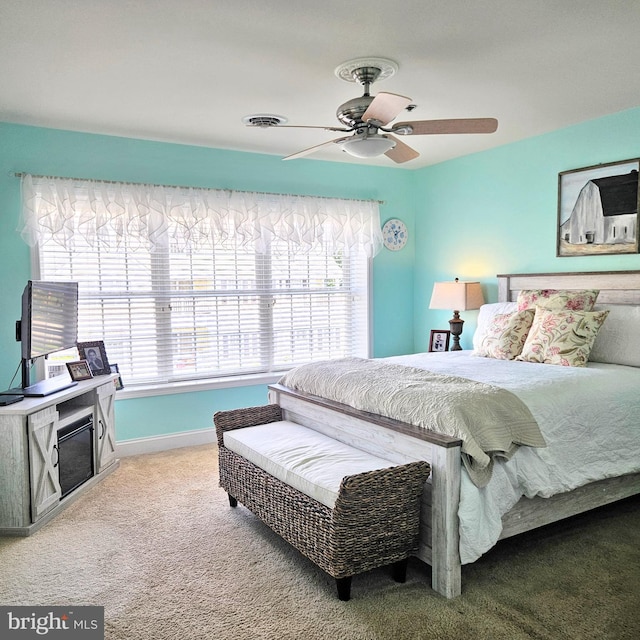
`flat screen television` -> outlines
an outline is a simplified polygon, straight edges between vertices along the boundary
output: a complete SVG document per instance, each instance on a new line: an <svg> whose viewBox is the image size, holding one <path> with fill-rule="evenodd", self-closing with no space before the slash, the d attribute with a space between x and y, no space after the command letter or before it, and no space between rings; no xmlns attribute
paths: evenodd
<svg viewBox="0 0 640 640"><path fill-rule="evenodd" d="M16 338L21 341L22 371L22 394L26 396L45 396L76 384L65 376L58 376L31 384L30 376L31 363L34 359L76 346L78 329L78 283L30 280L24 290L22 297L22 311L21 318L16 324Z"/></svg>

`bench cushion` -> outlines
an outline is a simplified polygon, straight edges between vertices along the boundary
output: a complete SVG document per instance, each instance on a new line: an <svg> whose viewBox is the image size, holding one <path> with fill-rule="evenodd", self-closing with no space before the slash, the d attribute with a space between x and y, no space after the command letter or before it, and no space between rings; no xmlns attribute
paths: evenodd
<svg viewBox="0 0 640 640"><path fill-rule="evenodd" d="M342 479L346 476L394 466L393 462L377 457L333 439L306 427L289 421L278 421L224 432L224 445L273 476L330 508L335 505Z"/></svg>

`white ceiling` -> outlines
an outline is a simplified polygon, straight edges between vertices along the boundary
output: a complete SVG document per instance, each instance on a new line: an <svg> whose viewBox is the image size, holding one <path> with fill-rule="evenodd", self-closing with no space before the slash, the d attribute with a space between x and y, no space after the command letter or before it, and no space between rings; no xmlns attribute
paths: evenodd
<svg viewBox="0 0 640 640"><path fill-rule="evenodd" d="M0 121L286 156L340 135L320 129L261 129L245 127L241 117L254 113L272 113L288 117L289 124L339 126L334 113L342 102L362 94L362 86L337 79L333 69L350 58L388 57L400 66L395 76L372 85L372 95L383 90L410 96L418 108L397 120L481 117L498 117L499 131L490 135L409 136L402 139L421 153L419 159L398 166L385 157L358 161L332 145L308 158L416 168L526 138L640 105L640 1L631 0L406 0L397 3L375 0L354 4L325 0L0 0Z"/></svg>

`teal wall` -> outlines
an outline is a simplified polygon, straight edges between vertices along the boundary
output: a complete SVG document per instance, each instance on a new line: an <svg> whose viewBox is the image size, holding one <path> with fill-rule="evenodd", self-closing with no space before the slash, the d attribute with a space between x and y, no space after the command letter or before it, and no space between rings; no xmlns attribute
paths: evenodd
<svg viewBox="0 0 640 640"><path fill-rule="evenodd" d="M304 160L284 162L279 157L71 132L0 123L0 299L0 388L8 388L20 357L19 347L14 338L14 324L20 313L20 295L30 274L30 251L17 232L20 213L20 180L12 176L12 172L244 190L382 200L381 220L399 216L407 223L412 239L403 251L395 253L384 250L375 258L373 268L373 356L413 352L413 282L415 205L411 187L412 173L394 168L374 168L353 164ZM213 411L266 402L266 387L262 385L142 399L123 399L116 402L118 440L210 427Z"/></svg>
<svg viewBox="0 0 640 640"><path fill-rule="evenodd" d="M7 387L20 358L12 330L19 313L21 291L30 275L30 252L17 233L20 205L19 181L11 172L288 193L383 200L381 218L399 217L407 223L411 241L401 252L382 251L374 260L373 295L374 357L427 350L429 328L447 329L450 312L428 310L433 281L457 277L482 281L488 302L497 300L496 273L628 269L640 269L640 255L556 258L557 178L561 171L640 156L640 109L633 109L566 129L422 169L406 170L308 160L282 162L279 157L21 126L0 123L0 265L4 272L0 284L0 386ZM266 399L265 385L136 399L121 399L116 402L117 438L121 440L210 427L213 411L263 403ZM465 322L462 345L470 348L477 312L462 312Z"/></svg>
<svg viewBox="0 0 640 640"><path fill-rule="evenodd" d="M640 157L640 107L540 136L436 165L414 172L417 210L416 237L414 343L416 351L427 350L429 329L448 329L449 312L427 309L434 281L459 279L481 281L487 302L495 302L497 298L496 274L640 269L640 255L556 257L558 172L605 163ZM461 343L464 348L470 348L478 312L460 312L465 322Z"/></svg>

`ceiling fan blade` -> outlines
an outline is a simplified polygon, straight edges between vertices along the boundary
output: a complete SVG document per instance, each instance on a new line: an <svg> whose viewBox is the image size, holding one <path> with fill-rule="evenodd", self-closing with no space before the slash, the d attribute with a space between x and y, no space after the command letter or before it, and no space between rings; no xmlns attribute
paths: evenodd
<svg viewBox="0 0 640 640"><path fill-rule="evenodd" d="M396 124L392 127L392 132L397 134L406 135L454 134L471 134L492 133L496 131L498 126L498 121L493 118L474 118L472 119L449 119L401 122Z"/></svg>
<svg viewBox="0 0 640 640"><path fill-rule="evenodd" d="M327 126L301 125L270 125L262 128L273 128L277 129L286 128L294 128L317 129L321 129L329 131L348 132L354 131L352 128L348 128ZM257 128L260 125L256 125L249 124L245 126Z"/></svg>
<svg viewBox="0 0 640 640"><path fill-rule="evenodd" d="M320 144L314 146L284 157L283 160L290 160L303 157L307 155L311 154L322 147L329 145L333 143L338 143L351 137L350 136L346 136L324 142Z"/></svg>
<svg viewBox="0 0 640 640"><path fill-rule="evenodd" d="M420 154L400 140L392 136L387 134L386 137L390 138L396 143L394 147L385 153L385 155L395 162L398 163L403 163L417 158Z"/></svg>
<svg viewBox="0 0 640 640"><path fill-rule="evenodd" d="M384 126L394 119L404 109L411 103L411 98L395 94L384 92L380 92L374 98L362 116L362 121L375 120Z"/></svg>

